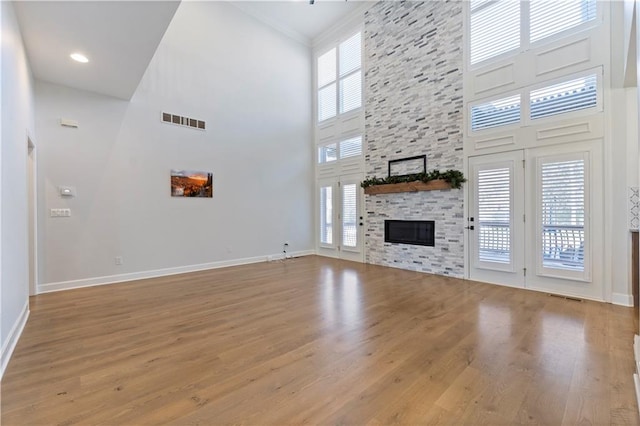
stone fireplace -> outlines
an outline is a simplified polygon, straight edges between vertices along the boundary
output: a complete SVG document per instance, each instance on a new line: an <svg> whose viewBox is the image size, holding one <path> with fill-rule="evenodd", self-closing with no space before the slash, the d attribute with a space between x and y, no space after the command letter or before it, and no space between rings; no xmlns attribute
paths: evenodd
<svg viewBox="0 0 640 426"><path fill-rule="evenodd" d="M365 18L365 168L367 177L386 177L389 161L427 154L427 170L463 169L463 117L462 35L463 31L462 1L440 2L380 2L367 11ZM463 193L461 189L441 190L370 195L365 195L365 208L367 215L367 227L365 231L365 258L368 263L451 276L462 277L464 269L464 229ZM434 221L434 246L385 242L385 220Z"/></svg>

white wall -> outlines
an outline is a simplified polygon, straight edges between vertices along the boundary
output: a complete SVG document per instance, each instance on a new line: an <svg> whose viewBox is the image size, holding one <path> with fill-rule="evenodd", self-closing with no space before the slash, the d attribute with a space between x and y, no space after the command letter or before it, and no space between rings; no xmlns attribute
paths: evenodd
<svg viewBox="0 0 640 426"><path fill-rule="evenodd" d="M174 272L203 264L210 265L247 260L265 260L268 255L282 253L282 243L288 239L290 252L313 250L311 109L309 49L222 2L182 2L131 103L42 82L36 84L36 125L39 137L38 201L40 212L39 230L40 290L44 291L143 276L151 271ZM214 172L214 199L170 198L169 173L171 168L210 171ZM161 110L207 121L207 132L160 123ZM77 197L63 200L56 191L59 185L76 186ZM49 218L49 208L71 208L71 218ZM62 128L57 122L62 117L79 121L79 129ZM116 267L113 257L122 256L125 264Z"/></svg>
<svg viewBox="0 0 640 426"><path fill-rule="evenodd" d="M2 1L1 5L2 25L2 101L1 182L0 188L1 202L1 229L0 233L1 249L0 297L1 303L0 333L2 345L2 360L0 368L0 377L5 368L28 313L28 241L27 178L27 133L33 135L33 97L31 73L24 49L19 27L11 3Z"/></svg>
<svg viewBox="0 0 640 426"><path fill-rule="evenodd" d="M624 2L611 2L611 73L611 87L606 99L610 106L609 126L611 130L608 140L606 162L606 183L607 193L605 203L608 215L605 233L609 240L610 249L605 251L609 267L609 273L606 281L611 281L612 303L629 305L633 303L631 284L631 235L629 231L628 188L638 185L637 171L638 167L637 125L638 117L636 95L637 87L625 87L625 78L626 48L629 44L625 41Z"/></svg>

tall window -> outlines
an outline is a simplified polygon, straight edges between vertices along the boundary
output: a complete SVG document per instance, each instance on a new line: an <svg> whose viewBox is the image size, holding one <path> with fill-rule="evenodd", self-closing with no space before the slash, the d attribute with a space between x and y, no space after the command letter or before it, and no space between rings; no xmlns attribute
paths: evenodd
<svg viewBox="0 0 640 426"><path fill-rule="evenodd" d="M520 46L520 5L518 1L506 0L489 1L485 0L471 0L471 18L470 37L471 65L515 49Z"/></svg>
<svg viewBox="0 0 640 426"><path fill-rule="evenodd" d="M362 104L361 38L361 33L359 32L317 58L318 119L319 122L335 117L340 114L360 108Z"/></svg>
<svg viewBox="0 0 640 426"><path fill-rule="evenodd" d="M596 0L527 0L523 1L513 0L470 0L470 63L473 65L509 52L514 52L521 47L520 40L525 40L529 43L533 43L551 36L580 26L585 23L595 20L597 15ZM521 23L522 16L521 9L526 2L529 9L527 26Z"/></svg>
<svg viewBox="0 0 640 426"><path fill-rule="evenodd" d="M550 36L578 26L586 22L591 21L596 19L596 0L575 0L569 1L565 0L561 1L539 0L530 0L530 41L534 42Z"/></svg>

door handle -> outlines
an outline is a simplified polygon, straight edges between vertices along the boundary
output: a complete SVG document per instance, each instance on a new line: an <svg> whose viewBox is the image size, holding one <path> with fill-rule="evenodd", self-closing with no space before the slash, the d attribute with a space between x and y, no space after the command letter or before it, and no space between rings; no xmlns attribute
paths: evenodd
<svg viewBox="0 0 640 426"><path fill-rule="evenodd" d="M473 225L465 227L465 229L472 230L474 230L474 226Z"/></svg>

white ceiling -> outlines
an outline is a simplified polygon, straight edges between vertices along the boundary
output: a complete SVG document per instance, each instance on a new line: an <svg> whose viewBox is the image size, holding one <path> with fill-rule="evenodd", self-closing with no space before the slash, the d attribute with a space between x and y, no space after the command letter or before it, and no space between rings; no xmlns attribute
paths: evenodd
<svg viewBox="0 0 640 426"><path fill-rule="evenodd" d="M375 1L369 0L316 0L312 6L308 0L293 0L283 1L264 0L260 1L233 1L232 4L249 14L293 37L306 44L310 45L314 39L333 26L345 17L371 5Z"/></svg>
<svg viewBox="0 0 640 426"><path fill-rule="evenodd" d="M26 49L35 78L71 87L99 93L127 100L131 98L141 79L180 3L180 0L144 1L18 1L14 2ZM267 24L308 45L324 31L332 27L343 18L368 6L367 1L317 0L312 6L307 0L263 1L233 1L229 3ZM77 51L85 54L91 61L86 64L80 64L70 59L69 54Z"/></svg>
<svg viewBox="0 0 640 426"><path fill-rule="evenodd" d="M24 1L14 3L17 16L32 69L35 78L63 85L129 100L135 91L180 2L173 1ZM70 59L69 55L76 51L84 53L91 61L82 65Z"/></svg>

